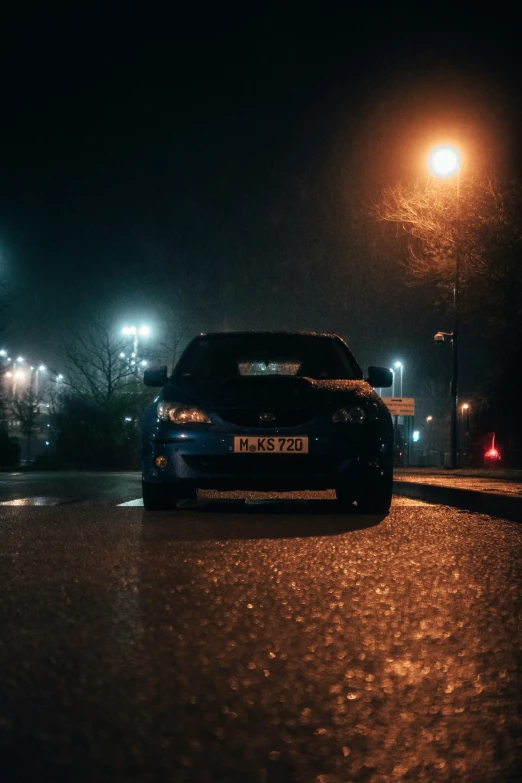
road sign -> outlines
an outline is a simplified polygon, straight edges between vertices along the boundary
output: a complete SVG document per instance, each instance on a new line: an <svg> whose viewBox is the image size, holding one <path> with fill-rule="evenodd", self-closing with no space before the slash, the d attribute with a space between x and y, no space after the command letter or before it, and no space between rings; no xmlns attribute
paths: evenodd
<svg viewBox="0 0 522 783"><path fill-rule="evenodd" d="M415 398L393 397L394 398L383 397L382 400L388 408L392 415L405 416L415 416Z"/></svg>

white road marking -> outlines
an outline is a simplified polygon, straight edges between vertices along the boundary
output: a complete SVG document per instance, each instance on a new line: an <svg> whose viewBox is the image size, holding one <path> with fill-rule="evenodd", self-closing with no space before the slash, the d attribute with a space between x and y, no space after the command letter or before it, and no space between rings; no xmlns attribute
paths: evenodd
<svg viewBox="0 0 522 783"><path fill-rule="evenodd" d="M38 496L34 497L13 499L5 501L1 501L0 505L7 506L25 507L32 506L53 506L68 502L69 499L62 497L54 497Z"/></svg>
<svg viewBox="0 0 522 783"><path fill-rule="evenodd" d="M117 503L118 507L143 507L143 500L140 496L140 498L119 504ZM196 507L196 502L191 500L187 500L181 501L180 506L183 507Z"/></svg>

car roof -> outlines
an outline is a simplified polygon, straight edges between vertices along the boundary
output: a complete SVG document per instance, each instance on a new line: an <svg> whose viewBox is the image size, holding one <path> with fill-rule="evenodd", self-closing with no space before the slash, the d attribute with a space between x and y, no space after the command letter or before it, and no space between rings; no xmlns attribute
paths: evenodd
<svg viewBox="0 0 522 783"><path fill-rule="evenodd" d="M325 333L310 331L262 330L246 330L244 331L229 331L205 333L200 333L200 337L209 338L238 337L256 336L257 337L268 336L272 337L276 336L285 337L317 337L335 339L345 342L339 335L332 333Z"/></svg>

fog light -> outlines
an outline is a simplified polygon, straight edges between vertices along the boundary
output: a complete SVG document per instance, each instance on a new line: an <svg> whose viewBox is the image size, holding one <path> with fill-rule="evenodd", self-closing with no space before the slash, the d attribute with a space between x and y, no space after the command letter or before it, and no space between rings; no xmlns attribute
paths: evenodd
<svg viewBox="0 0 522 783"><path fill-rule="evenodd" d="M154 461L155 468L156 467L160 469L166 469L169 463L168 457L161 455L160 456L156 456L153 461Z"/></svg>

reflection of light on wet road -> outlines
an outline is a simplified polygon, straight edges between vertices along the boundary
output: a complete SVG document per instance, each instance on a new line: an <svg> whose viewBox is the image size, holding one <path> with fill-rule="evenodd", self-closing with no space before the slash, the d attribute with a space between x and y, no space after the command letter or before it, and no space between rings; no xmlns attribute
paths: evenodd
<svg viewBox="0 0 522 783"><path fill-rule="evenodd" d="M39 497L19 498L0 502L0 505L7 506L20 506L24 507L31 506L52 506L67 502L67 499L62 497L55 497L37 496Z"/></svg>
<svg viewBox="0 0 522 783"><path fill-rule="evenodd" d="M180 505L187 509L191 508L195 508L204 504L211 500L214 502L217 500L244 500L247 506L274 505L285 499L300 500L304 502L311 498L299 496L294 493L279 493L277 497L266 495L262 493L248 493L251 497L239 497L240 493L233 492L227 493L220 493L214 492L212 497L209 492L199 502L189 501L182 501ZM392 506L427 506L432 505L422 501L399 496L393 496ZM143 501L141 497L133 500L119 504L118 505L122 507L143 507ZM328 491L321 493L314 493L314 499L333 499Z"/></svg>

